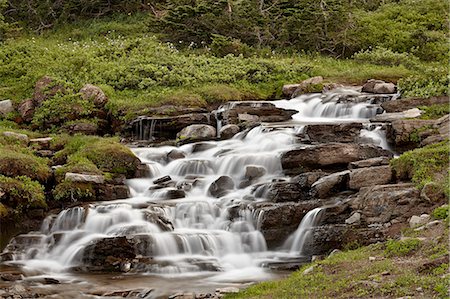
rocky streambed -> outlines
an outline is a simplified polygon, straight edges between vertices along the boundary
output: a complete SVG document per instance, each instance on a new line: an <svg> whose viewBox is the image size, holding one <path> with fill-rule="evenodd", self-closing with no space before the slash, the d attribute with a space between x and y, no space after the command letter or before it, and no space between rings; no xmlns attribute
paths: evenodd
<svg viewBox="0 0 450 299"><path fill-rule="evenodd" d="M159 298L215 298L257 281L278 278L315 256L320 256L350 244L365 245L383 240L398 233L398 228L410 218L438 204L408 182L402 182L390 166L402 127L394 124L400 117L383 113L382 105L396 97L392 94L361 93L342 89L322 94L303 95L290 100L267 102L231 102L210 113L197 113L164 118L142 117L130 123L128 137L135 140L132 150L146 167L146 177L126 180L130 195L126 198L76 206L46 218L39 231L17 236L11 240L1 255L3 284L0 296L27 294L31 296L87 296ZM433 122L435 128L429 137L439 138L439 129L448 126L448 118ZM77 291L71 290L69 285L77 285ZM60 287L46 287L56 284Z"/></svg>

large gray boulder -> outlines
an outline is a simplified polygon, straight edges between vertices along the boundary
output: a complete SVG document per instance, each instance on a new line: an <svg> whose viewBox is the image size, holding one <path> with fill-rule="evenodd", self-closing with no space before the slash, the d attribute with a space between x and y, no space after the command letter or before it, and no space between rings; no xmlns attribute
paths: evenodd
<svg viewBox="0 0 450 299"><path fill-rule="evenodd" d="M0 101L0 115L6 116L7 114L12 112L14 111L14 107L12 101L10 100L2 100L4 101Z"/></svg>
<svg viewBox="0 0 450 299"><path fill-rule="evenodd" d="M180 131L177 135L178 140L179 139L212 139L216 137L216 129L213 127L209 125L203 124L195 124L186 127Z"/></svg>
<svg viewBox="0 0 450 299"><path fill-rule="evenodd" d="M234 124L229 124L222 127L219 132L219 135L221 139L229 139L233 137L235 135L240 132L240 127Z"/></svg>
<svg viewBox="0 0 450 299"><path fill-rule="evenodd" d="M322 91L322 87L318 90L311 90L314 85L322 84L323 82L323 77L319 76L315 76L317 77L312 77L301 82L302 83L294 84L288 84L283 86L282 89L282 95L288 98L292 98L304 93L313 92L320 92Z"/></svg>
<svg viewBox="0 0 450 299"><path fill-rule="evenodd" d="M212 196L217 198L221 197L225 195L231 190L234 188L234 182L231 177L225 176L221 176L211 184L208 190L208 193Z"/></svg>
<svg viewBox="0 0 450 299"><path fill-rule="evenodd" d="M381 156L392 157L392 153L389 151L373 145L367 144L341 143L326 143L292 150L283 154L281 160L283 169L288 173L300 173L306 170L326 168L347 168L349 163L357 161Z"/></svg>
<svg viewBox="0 0 450 299"><path fill-rule="evenodd" d="M393 172L390 166L387 165L385 166L369 167L365 168L355 169L351 170L350 174L349 183L349 188L354 190L358 190L364 187L379 185L384 185L392 182L393 178Z"/></svg>
<svg viewBox="0 0 450 299"><path fill-rule="evenodd" d="M396 88L395 84L386 82L381 80L370 79L364 84L362 88L362 92L372 93L379 94L391 94L396 92Z"/></svg>

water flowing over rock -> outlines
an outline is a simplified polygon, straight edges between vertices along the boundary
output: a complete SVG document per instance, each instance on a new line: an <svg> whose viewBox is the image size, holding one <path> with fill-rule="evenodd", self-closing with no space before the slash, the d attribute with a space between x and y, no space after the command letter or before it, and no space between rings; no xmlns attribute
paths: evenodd
<svg viewBox="0 0 450 299"><path fill-rule="evenodd" d="M326 253L335 248L342 248L348 242L371 242L383 239L382 231L366 225L403 217L390 212L394 207L405 213L402 201L413 198L414 204L404 206L411 208L419 199L419 207L427 202L410 185L395 190L394 185L371 186L388 183L390 151L375 145L385 146L384 133L386 126L381 124L367 124L369 119L379 113L380 103L391 99L392 95L360 94L356 90L336 89L325 94L303 95L288 101L227 103L212 114L202 111L184 111L182 116L172 112L163 117L147 117L136 119L129 128L135 140L153 141L173 138L186 126L199 125L207 131L207 135L192 133L193 137L209 138L200 141L161 143L147 147L131 148L140 160L136 178L102 178L75 174L73 184L87 183L93 187L97 201L66 208L59 213L46 217L40 230L19 236L10 242L0 258L26 266L30 273L48 274L62 281L67 272L78 279L81 272L128 273L120 279L136 279L140 285L148 276L161 281L174 276L181 278L169 281L174 290L187 284L228 286L245 282L276 278L277 274L270 269L292 269L311 259L311 255ZM106 294L148 294L147 285L130 288L95 292L99 296ZM235 124L230 135L215 136L229 124ZM364 138L365 144L357 144L369 131L378 138ZM45 144L36 141L33 146L46 148ZM359 213L359 221L346 221ZM330 135L335 135L339 142L335 142Z"/></svg>

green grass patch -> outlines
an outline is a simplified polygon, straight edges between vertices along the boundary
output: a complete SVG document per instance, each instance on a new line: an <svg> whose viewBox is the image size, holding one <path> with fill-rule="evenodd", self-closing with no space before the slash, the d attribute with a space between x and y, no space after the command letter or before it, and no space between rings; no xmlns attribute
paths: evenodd
<svg viewBox="0 0 450 299"><path fill-rule="evenodd" d="M2 212L6 210L6 206L12 208L15 214L17 215L21 214L23 210L30 208L43 208L47 207L44 192L44 187L36 181L31 180L29 177L24 176L20 176L13 178L0 175L0 190L5 193L1 198L1 203L3 207Z"/></svg>
<svg viewBox="0 0 450 299"><path fill-rule="evenodd" d="M426 184L432 182L437 183L442 192L449 196L450 192L449 187L449 142L447 140L440 143L429 145L425 147L412 150L404 153L398 158L392 160L391 165L395 170L399 178L404 179L411 179L420 190Z"/></svg>
<svg viewBox="0 0 450 299"><path fill-rule="evenodd" d="M419 106L418 108L425 112L419 117L422 119L437 119L446 115L450 113L450 104L448 103L446 104L437 104L429 106Z"/></svg>

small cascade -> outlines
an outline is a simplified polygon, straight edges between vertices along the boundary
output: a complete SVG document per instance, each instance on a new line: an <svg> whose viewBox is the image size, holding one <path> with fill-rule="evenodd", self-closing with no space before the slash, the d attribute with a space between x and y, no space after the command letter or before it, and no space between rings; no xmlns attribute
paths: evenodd
<svg viewBox="0 0 450 299"><path fill-rule="evenodd" d="M395 94L389 95L385 95L363 94L351 89L341 89L339 90L322 94L305 94L289 100L275 101L273 102L277 107L287 109L294 109L300 112L292 116L295 121L308 122L326 122L365 121L384 111L379 104L397 97Z"/></svg>
<svg viewBox="0 0 450 299"><path fill-rule="evenodd" d="M155 138L155 129L158 124L159 120L155 118L140 117L132 123L133 128L132 133L133 131L132 138L135 140L144 140L153 141Z"/></svg>
<svg viewBox="0 0 450 299"><path fill-rule="evenodd" d="M391 150L392 152L392 147L388 144L386 134L386 129L384 124L368 123L370 124L364 124L364 128L361 130L360 137L361 141L365 143L370 143L379 146L384 149Z"/></svg>
<svg viewBox="0 0 450 299"><path fill-rule="evenodd" d="M287 240L283 246L283 248L288 249L290 253L298 254L302 255L304 251L304 246L309 237L311 233L311 229L315 227L320 223L321 217L321 213L323 210L323 208L315 208L307 213L303 218L299 226L294 234Z"/></svg>

